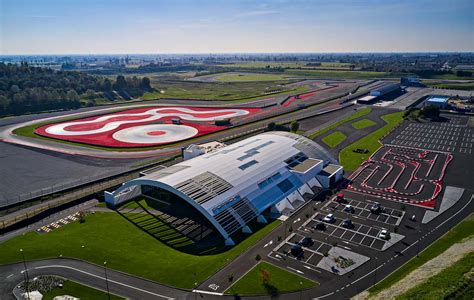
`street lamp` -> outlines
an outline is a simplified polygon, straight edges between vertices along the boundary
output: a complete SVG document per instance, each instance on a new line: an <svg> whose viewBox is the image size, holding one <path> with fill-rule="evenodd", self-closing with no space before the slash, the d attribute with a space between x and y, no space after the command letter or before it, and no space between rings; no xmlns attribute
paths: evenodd
<svg viewBox="0 0 474 300"><path fill-rule="evenodd" d="M302 286L303 284L300 280L299 284L300 282L300 300L302 299L302 291L303 293Z"/></svg>
<svg viewBox="0 0 474 300"><path fill-rule="evenodd" d="M20 253L21 251L24 267L24 272L26 276L25 285L26 290L28 299L30 299L29 294L29 277L26 262L23 249L20 249Z"/></svg>
<svg viewBox="0 0 474 300"><path fill-rule="evenodd" d="M106 286L108 298L110 300L110 295L108 283L107 272L107 270L106 266L107 262L105 260L103 264L104 266L104 270L105 276Z"/></svg>

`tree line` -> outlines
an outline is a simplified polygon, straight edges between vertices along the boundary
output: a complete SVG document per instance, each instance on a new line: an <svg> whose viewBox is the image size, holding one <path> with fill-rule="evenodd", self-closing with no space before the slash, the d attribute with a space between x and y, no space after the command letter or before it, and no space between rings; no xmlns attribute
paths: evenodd
<svg viewBox="0 0 474 300"><path fill-rule="evenodd" d="M24 62L19 65L0 63L0 115L20 114L62 109L74 109L88 105L95 105L95 99L102 98L113 100L120 96L125 99L130 99L141 96L146 92L152 90L149 78L125 77L120 75L114 80L107 78L90 75L82 72L72 71L57 71L46 68L33 67Z"/></svg>

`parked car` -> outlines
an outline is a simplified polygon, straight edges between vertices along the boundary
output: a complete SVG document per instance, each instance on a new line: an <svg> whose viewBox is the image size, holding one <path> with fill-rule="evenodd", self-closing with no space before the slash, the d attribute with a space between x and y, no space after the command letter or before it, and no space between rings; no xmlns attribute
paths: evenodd
<svg viewBox="0 0 474 300"><path fill-rule="evenodd" d="M345 219L341 224L342 227L346 228L350 228L354 227L354 226L351 220L349 219Z"/></svg>
<svg viewBox="0 0 474 300"><path fill-rule="evenodd" d="M331 223L335 222L336 219L335 218L333 214L329 214L323 218L323 221L327 223Z"/></svg>
<svg viewBox="0 0 474 300"><path fill-rule="evenodd" d="M344 208L344 211L350 213L355 213L355 211L354 207L350 205L346 205Z"/></svg>
<svg viewBox="0 0 474 300"><path fill-rule="evenodd" d="M320 222L318 223L312 227L317 230L321 230L321 231L326 229L326 225L322 222Z"/></svg>
<svg viewBox="0 0 474 300"><path fill-rule="evenodd" d="M290 250L291 255L298 258L303 256L304 252L301 245L296 244L292 246Z"/></svg>
<svg viewBox="0 0 474 300"><path fill-rule="evenodd" d="M312 238L308 236L306 237L303 238L303 239L299 244L304 247L309 247L315 244L314 243L314 242Z"/></svg>
<svg viewBox="0 0 474 300"><path fill-rule="evenodd" d="M379 233L379 238L386 240L389 240L390 238L390 232L389 234L388 230L384 229Z"/></svg>
<svg viewBox="0 0 474 300"><path fill-rule="evenodd" d="M336 196L336 202L343 202L345 201L344 194L342 193L338 193Z"/></svg>
<svg viewBox="0 0 474 300"><path fill-rule="evenodd" d="M381 207L380 203L376 202L374 202L371 207L370 210L373 213L380 213L382 211L382 207Z"/></svg>

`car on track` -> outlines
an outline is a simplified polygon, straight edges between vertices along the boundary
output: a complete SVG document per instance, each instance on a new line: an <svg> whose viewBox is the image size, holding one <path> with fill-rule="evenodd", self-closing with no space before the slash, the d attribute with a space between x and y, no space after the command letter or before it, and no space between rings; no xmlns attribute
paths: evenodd
<svg viewBox="0 0 474 300"><path fill-rule="evenodd" d="M379 238L385 240L389 240L390 238L390 234L388 230L384 229L379 233Z"/></svg>
<svg viewBox="0 0 474 300"><path fill-rule="evenodd" d="M336 220L333 214L329 214L323 218L322 221L328 223L332 223L336 221Z"/></svg>
<svg viewBox="0 0 474 300"><path fill-rule="evenodd" d="M349 205L345 205L344 210L346 212L351 213L355 213L355 210L353 206Z"/></svg>

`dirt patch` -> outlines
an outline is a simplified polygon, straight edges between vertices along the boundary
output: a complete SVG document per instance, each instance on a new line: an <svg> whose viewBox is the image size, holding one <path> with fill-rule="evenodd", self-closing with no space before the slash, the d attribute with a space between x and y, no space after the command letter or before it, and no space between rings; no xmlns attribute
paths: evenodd
<svg viewBox="0 0 474 300"><path fill-rule="evenodd" d="M424 282L429 278L436 275L446 268L451 266L474 249L474 238L471 237L465 240L460 243L456 243L447 250L441 254L410 273L403 279L399 281L389 288L382 291L376 295L369 297L369 291L364 291L350 299L356 300L369 299L393 299L410 289Z"/></svg>

